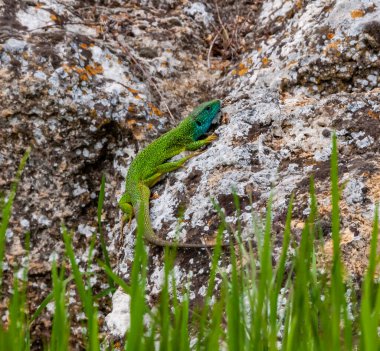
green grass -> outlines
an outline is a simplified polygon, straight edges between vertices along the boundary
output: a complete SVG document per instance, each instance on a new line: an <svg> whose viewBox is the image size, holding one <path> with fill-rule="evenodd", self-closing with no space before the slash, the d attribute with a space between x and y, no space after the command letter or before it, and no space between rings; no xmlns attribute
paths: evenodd
<svg viewBox="0 0 380 351"><path fill-rule="evenodd" d="M124 346L126 350L184 350L292 350L379 350L380 290L375 274L379 258L377 245L379 228L378 205L375 211L368 267L360 291L354 291L351 282L344 277L340 248L340 224L337 139L333 135L331 163L331 222L333 246L333 254L330 272L322 272L318 269L316 255L323 243L321 234L314 180L310 180L310 213L303 228L300 240L296 243L292 234L291 225L294 197L290 198L283 235L282 250L277 263L273 264L272 229L272 197L268 202L264 224L256 223L252 230L256 245L243 244L241 239L242 227L240 222L233 228L226 223L223 210L214 203L220 219L216 246L212 254L208 285L203 305L193 307L190 303L189 285L178 287L173 272L176 250L164 249L164 280L157 308L152 310L145 300L148 260L139 217L134 257L130 281L126 282L113 273L102 230L101 216L103 209L105 178L102 179L98 205L98 229L91 240L86 272L81 272L76 261L70 231L62 225L62 237L65 247L65 256L59 262L52 263L52 287L38 309L31 314L27 309L27 267L22 269L22 275L13 273L13 295L7 300L9 313L7 321L0 322L0 350L30 350L32 337L30 331L33 325L49 303L54 302L54 312L50 339L44 340L45 350L68 350L70 341L70 318L68 310L68 284L75 284L85 317L83 338L81 342L87 350L114 350L114 345L99 332L98 311L99 300L119 287L130 296L130 326L126 334ZM7 199L1 197L0 256L2 263L5 253L5 237L18 184L29 153L25 153ZM93 251L96 241L100 242L102 257L97 263L103 270L110 287L95 296L90 284ZM231 269L228 274L219 266L222 250L221 245L222 235L226 230L234 243L229 249L229 261ZM234 194L234 200L237 216L240 212L239 198ZM29 253L29 233L25 237L25 251ZM223 281L216 291L216 277ZM0 263L0 285L3 275L3 267ZM2 298L6 287L0 286Z"/></svg>

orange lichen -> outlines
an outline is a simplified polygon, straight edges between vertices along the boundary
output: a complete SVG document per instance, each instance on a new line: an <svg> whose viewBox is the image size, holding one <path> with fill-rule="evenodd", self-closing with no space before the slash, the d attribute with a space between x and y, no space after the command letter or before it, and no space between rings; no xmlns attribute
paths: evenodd
<svg viewBox="0 0 380 351"><path fill-rule="evenodd" d="M127 86L127 90L131 93L132 93L134 98L140 100L141 98L138 94L139 92L135 89L128 87Z"/></svg>
<svg viewBox="0 0 380 351"><path fill-rule="evenodd" d="M236 75L236 74L240 76L241 76L245 75L248 71L248 67L243 63L241 63L239 64L237 69L233 69L231 72L231 74Z"/></svg>
<svg viewBox="0 0 380 351"><path fill-rule="evenodd" d="M62 64L64 65L62 66L66 73L70 73L73 71L79 74L80 79L86 81L88 81L90 76L92 76L103 72L103 68L100 64L96 63L93 65L88 65L87 64L85 68L74 66L70 66L66 64Z"/></svg>
<svg viewBox="0 0 380 351"><path fill-rule="evenodd" d="M87 49L94 46L94 44L92 43L88 44L84 43L81 43L79 46L83 49Z"/></svg>
<svg viewBox="0 0 380 351"><path fill-rule="evenodd" d="M134 94L134 95L139 93L140 92L135 89L128 87L127 86L127 90L133 94Z"/></svg>
<svg viewBox="0 0 380 351"><path fill-rule="evenodd" d="M334 52L338 52L339 50L339 45L341 44L341 40L337 40L332 42L327 45L323 52L324 55L326 55L326 53L330 51Z"/></svg>
<svg viewBox="0 0 380 351"><path fill-rule="evenodd" d="M266 57L263 57L262 60L262 62L264 66L268 65L269 61L270 60Z"/></svg>
<svg viewBox="0 0 380 351"><path fill-rule="evenodd" d="M151 110L150 115L153 115L162 116L163 114L159 109L152 104L150 103L148 103L148 105Z"/></svg>
<svg viewBox="0 0 380 351"><path fill-rule="evenodd" d="M380 115L379 114L374 112L375 111L370 110L367 112L368 116L369 116L374 119L380 119Z"/></svg>
<svg viewBox="0 0 380 351"><path fill-rule="evenodd" d="M80 67L72 66L71 69L77 73L79 74L79 78L82 80L87 81L89 80L89 78L86 71L84 71L86 70Z"/></svg>
<svg viewBox="0 0 380 351"><path fill-rule="evenodd" d="M57 16L53 14L51 14L50 17L51 20L55 22L59 21L58 20Z"/></svg>
<svg viewBox="0 0 380 351"><path fill-rule="evenodd" d="M79 76L81 80L86 81L90 80L89 79L88 75L84 73L83 74L79 74L81 75Z"/></svg>
<svg viewBox="0 0 380 351"><path fill-rule="evenodd" d="M351 11L351 17L354 18L354 19L363 17L365 14L366 13L362 10L359 9Z"/></svg>
<svg viewBox="0 0 380 351"><path fill-rule="evenodd" d="M94 63L94 65L86 65L85 68L88 74L91 75L95 75L103 72L104 71L102 65L97 63Z"/></svg>
<svg viewBox="0 0 380 351"><path fill-rule="evenodd" d="M240 63L238 67L240 68L238 69L237 73L240 77L241 76L245 75L248 71L248 67L245 64L241 63Z"/></svg>
<svg viewBox="0 0 380 351"><path fill-rule="evenodd" d="M335 34L333 33L328 33L327 35L327 39L331 40L332 39L334 38Z"/></svg>

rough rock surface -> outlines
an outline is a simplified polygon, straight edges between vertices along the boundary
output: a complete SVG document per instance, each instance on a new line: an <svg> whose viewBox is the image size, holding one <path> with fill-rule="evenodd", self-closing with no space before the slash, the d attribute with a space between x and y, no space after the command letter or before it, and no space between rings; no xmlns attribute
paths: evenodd
<svg viewBox="0 0 380 351"><path fill-rule="evenodd" d="M378 34L380 9L375 3L358 1L314 2L267 1L263 5L254 30L245 37L251 52L242 55L240 63L219 80L215 90L217 96L224 96L224 111L228 120L214 131L220 138L201 155L187 164L187 168L169 175L167 182L157 186L159 198L152 201L153 226L162 237L172 240L178 231L180 238L189 241L213 237L219 221L209 198L215 198L225 209L227 222L233 226L238 224L232 194L233 188L240 197L244 238L253 239L252 211L259 216L264 214L267 201L272 190L274 195L273 206L274 211L275 251L280 249L282 231L289 198L293 191L296 201L292 224L295 238L300 234L304 220L309 212L308 203L309 180L312 174L315 179L322 227L326 242L320 261L329 260L332 247L330 236L329 217L331 211L329 173L330 169L331 133L337 131L340 156L340 180L344 190L341 203L341 245L347 274L353 279L360 278L365 268L375 204L380 198L378 182L379 178L380 92ZM208 258L202 251L179 254L176 275L180 284L192 279L192 299L196 301L201 298L207 278ZM161 253L154 249L152 254L153 268L150 277L150 298L159 292L160 276L162 276ZM120 271L128 278L128 262L131 258L130 243L134 240L131 233L126 235ZM107 317L111 327L117 325L118 304L115 300L113 313ZM185 208L183 221L178 226L177 215L180 208ZM251 207L249 197L254 200Z"/></svg>
<svg viewBox="0 0 380 351"><path fill-rule="evenodd" d="M237 222L232 193L234 188L241 200L241 219L246 239L252 238L252 211L259 217L263 214L271 191L274 195L273 239L275 250L279 249L287 205L291 192L296 195L293 225L296 240L308 211L309 176L314 175L326 243L325 248L327 259L331 248L330 236L329 161L332 130L337 132L340 156L340 179L342 186L342 250L347 273L355 279L361 276L365 268L375 201L380 201L380 122L379 55L380 3L373 1L295 1L275 0L246 2L216 1L218 5L197 1L94 1L0 1L0 175L0 191L7 192L22 154L29 144L33 147L19 190L7 239L8 244L6 277L9 289L11 272L21 262L24 253L22 246L25 231L31 231L30 292L30 309L34 310L50 290L50 266L53 258L61 256L63 249L59 225L62 221L73 231L78 261L85 268L90 238L96 229L97 194L102 174L107 178L104 214L104 228L116 270L128 281L134 241L133 228L120 234L120 214L116 205L124 186L123 180L129 163L138 150L173 125L199 102L215 97L223 98L224 117L214 129L219 138L202 154L188 162L187 167L171 174L153 189L159 196L151 201L152 224L158 235L172 240L179 226L180 238L187 241L212 240L219 222L210 199L215 198L225 209L227 222L234 226ZM191 281L191 301L195 304L202 300L208 276L209 258L205 250L182 250L176 259L176 276L179 284ZM107 319L108 334L120 337L128 324L128 297L117 291L114 296L111 314L107 298L101 311ZM163 273L161 249L150 247L150 273L147 299L153 304L158 296ZM48 337L50 315L48 310L33 327L33 347L40 347L41 337ZM106 286L104 277L100 273L93 287L98 291ZM179 225L176 219L182 210L184 218ZM78 307L73 299L71 308L74 312ZM74 324L80 326L80 314Z"/></svg>

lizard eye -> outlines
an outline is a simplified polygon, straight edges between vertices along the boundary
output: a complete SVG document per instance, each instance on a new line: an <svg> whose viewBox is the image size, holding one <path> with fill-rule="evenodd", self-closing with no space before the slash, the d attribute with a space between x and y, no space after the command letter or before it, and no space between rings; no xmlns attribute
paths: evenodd
<svg viewBox="0 0 380 351"><path fill-rule="evenodd" d="M201 126L201 122L198 120L196 120L196 124L197 126Z"/></svg>
<svg viewBox="0 0 380 351"><path fill-rule="evenodd" d="M211 106L207 106L206 109L206 111L210 111L211 110Z"/></svg>

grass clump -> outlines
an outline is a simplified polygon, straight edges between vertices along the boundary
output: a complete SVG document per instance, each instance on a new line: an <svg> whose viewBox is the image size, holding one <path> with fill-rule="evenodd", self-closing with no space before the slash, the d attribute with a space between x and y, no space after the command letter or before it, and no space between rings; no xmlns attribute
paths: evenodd
<svg viewBox="0 0 380 351"><path fill-rule="evenodd" d="M313 178L310 182L310 214L306 220L298 243L293 240L291 228L293 195L289 202L283 236L281 253L276 263L273 262L272 231L272 199L268 201L265 223L255 226L255 248L241 240L241 222L233 229L226 223L222 210L216 205L221 221L218 231L217 244L212 254L208 285L203 305L194 310L191 307L189 286L178 286L174 274L174 262L176 250L165 248L164 253L164 277L159 302L155 309L151 309L146 300L148 258L143 238L142 218L138 218L138 228L130 282L126 283L112 271L101 226L101 216L104 198L104 177L102 181L98 209L98 231L91 242L88 268L92 265L91 253L98 237L101 245L103 261L97 262L107 275L109 286L103 293L94 296L89 279L91 272L81 272L76 262L70 233L63 225L62 232L65 249L65 256L60 267L55 261L52 266L52 290L34 313L29 317L26 300L27 268L23 269L23 275L13 275L13 294L9 301L9 318L0 325L0 350L31 350L30 327L49 302L54 302L54 313L50 340L45 341L46 350L69 350L70 328L70 317L68 313L67 284L74 281L86 319L83 345L87 350L114 349L113 343L101 337L98 319L98 299L119 287L130 296L130 326L125 334L124 350L180 350L189 351L218 350L311 350L379 350L380 292L375 276L378 261L377 246L379 226L378 205L375 212L368 268L360 292L354 293L349 281L343 275L340 247L340 224L337 140L333 135L331 163L331 221L333 248L333 255L329 273L318 270L316 253L321 242L317 203ZM2 220L0 228L0 259L4 259L5 245L5 236L17 187L27 157L25 155L7 201L2 200ZM234 239L235 246L230 245L229 251L230 269L228 273L219 266L222 249L221 245L223 233L227 230ZM235 206L239 215L240 211L239 199L235 196ZM216 289L216 277L221 277L221 285ZM26 251L29 252L29 245L26 239ZM4 268L1 264L0 278ZM361 296L359 303L356 296Z"/></svg>

